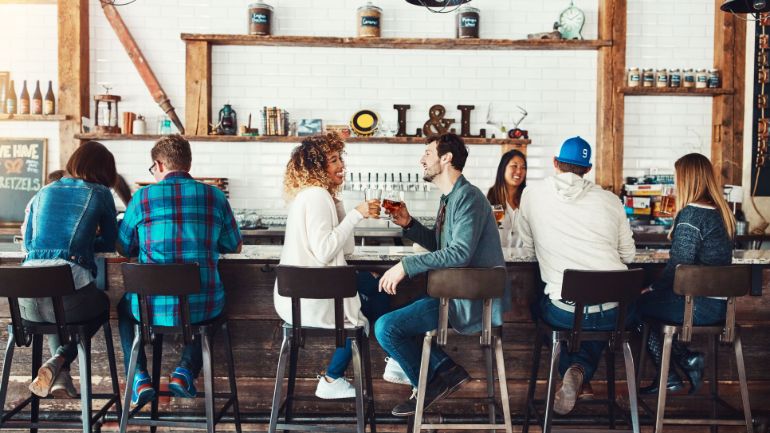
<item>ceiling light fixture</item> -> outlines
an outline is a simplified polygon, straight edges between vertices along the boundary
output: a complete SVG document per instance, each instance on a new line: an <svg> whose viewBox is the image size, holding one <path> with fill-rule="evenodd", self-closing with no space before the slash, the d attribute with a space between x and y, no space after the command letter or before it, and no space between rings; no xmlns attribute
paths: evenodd
<svg viewBox="0 0 770 433"><path fill-rule="evenodd" d="M729 12L735 14L742 14L744 13L753 15L757 19L759 19L759 14L762 13L770 12L770 0L727 0L721 5L720 9L725 12Z"/></svg>
<svg viewBox="0 0 770 433"><path fill-rule="evenodd" d="M469 2L471 0L407 0L408 3L418 6L424 7L430 11L434 13L449 13L454 11L460 6L465 3Z"/></svg>

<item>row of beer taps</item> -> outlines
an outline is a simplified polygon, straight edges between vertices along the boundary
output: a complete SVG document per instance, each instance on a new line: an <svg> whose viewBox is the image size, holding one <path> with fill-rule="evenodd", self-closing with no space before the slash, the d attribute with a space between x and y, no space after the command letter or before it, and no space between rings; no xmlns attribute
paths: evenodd
<svg viewBox="0 0 770 433"><path fill-rule="evenodd" d="M385 191L426 192L431 191L431 184L422 180L418 173L376 173L369 172L365 173L359 172L355 173L349 172L348 177L343 187L344 190L351 191L364 191L368 189L377 189Z"/></svg>

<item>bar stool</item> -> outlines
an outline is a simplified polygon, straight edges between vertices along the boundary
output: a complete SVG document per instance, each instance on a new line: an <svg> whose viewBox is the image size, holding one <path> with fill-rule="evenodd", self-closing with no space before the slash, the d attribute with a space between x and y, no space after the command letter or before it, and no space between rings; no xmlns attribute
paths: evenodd
<svg viewBox="0 0 770 433"><path fill-rule="evenodd" d="M682 325L649 321L645 321L640 356L640 371L637 380L641 380L641 372L646 356L645 344L648 339L651 325L660 327L664 339L657 405L655 413L656 424L655 431L661 433L665 424L710 425L713 429L719 425L745 425L748 433L753 432L751 409L739 327L736 323L735 298L745 296L751 288L751 265L710 266L684 265L679 264L676 269L673 291L677 294L685 297L685 307ZM674 336L678 336L680 342L689 343L695 334L710 336L710 349L712 368L710 382L710 396L706 397L712 403L711 418L683 418L665 419L666 386L671 356L671 349ZM734 348L744 420L718 419L718 407L721 405L739 412L719 397L718 391L717 362L719 341ZM698 296L719 297L728 297L725 324L704 326L693 325L694 297ZM645 402L641 403L648 412L652 412Z"/></svg>
<svg viewBox="0 0 770 433"><path fill-rule="evenodd" d="M591 401L593 403L606 404L608 408L610 429L615 430L615 410L622 410L617 403L615 389L615 351L620 342L623 348L630 406L630 424L634 433L640 433L638 414L637 394L633 359L629 341L630 335L625 326L628 308L638 298L644 283L644 270L639 269L612 271L589 271L568 269L564 273L562 288L562 298L569 302L574 302L575 308L574 321L571 329L555 329L540 318L537 322L537 333L532 362L523 427L522 432L528 432L531 415L535 415L544 433L548 433L552 430L556 375L562 344L566 344L570 354L579 350L581 341L606 341L608 346L605 352L608 398ZM609 303L618 303L617 323L612 331L581 331L585 308L591 305ZM551 344L551 355L546 397L545 401L534 399L542 347L546 344ZM545 414L541 417L535 405L545 403Z"/></svg>
<svg viewBox="0 0 770 433"><path fill-rule="evenodd" d="M86 322L67 322L65 317L63 296L76 294L70 265L46 267L0 266L0 297L8 298L12 323L8 327L9 336L4 357L0 387L0 428L29 428L32 433L39 429L82 429L83 433L98 430L108 410L114 405L117 414L121 411L118 380L111 328L109 322L109 309L100 316ZM15 347L32 346L32 379L36 376L43 362L43 335L58 335L62 344L72 341L77 342L80 379L81 422L39 421L39 397L33 394L7 412L4 411ZM91 380L91 340L101 328L104 334L113 393L105 394L93 394ZM56 323L33 322L22 319L19 304L19 298L52 298ZM13 420L28 404L31 410L30 421ZM93 415L92 399L107 399L106 403Z"/></svg>
<svg viewBox="0 0 770 433"><path fill-rule="evenodd" d="M279 265L276 268L278 293L282 296L290 297L292 304L292 324L283 323L283 340L280 351L268 433L273 433L277 430L285 430L354 431L358 433L364 433L368 421L371 433L376 433L376 426L369 346L369 339L363 326L345 327L343 299L358 296L356 282L355 268L351 266L317 267L306 267ZM327 426L292 423L294 401L306 400L310 398L294 396L299 349L304 347L306 337L328 337L335 336L336 348L345 347L346 340L350 340L353 357L356 416L356 428L347 430L336 428L331 429ZM335 329L303 327L301 320L301 301L303 299L330 300L334 301ZM282 403L282 384L288 363L289 373L286 399ZM284 412L284 423L279 423L280 412Z"/></svg>
<svg viewBox="0 0 770 433"><path fill-rule="evenodd" d="M222 313L218 317L199 323L191 324L188 295L200 293L200 276L198 263L178 264L150 264L122 263L121 268L126 292L134 293L138 296L140 320L136 321L134 338L127 375L123 409L120 420L120 432L125 433L129 424L149 426L153 432L159 427L171 427L206 430L213 433L225 413L232 407L236 431L241 433L241 426L230 332L226 315ZM163 335L182 335L185 344L190 344L197 338L201 339L203 361L205 422L195 422L160 420L158 416L158 397L173 395L168 391L160 391L160 372L162 356ZM138 419L133 417L143 408L143 405L130 410L131 386L134 381L139 350L142 344L153 344L152 367L152 380L157 397L151 401L151 419ZM179 298L179 326L154 326L147 296L173 296ZM222 330L224 346L228 367L229 393L215 393L212 360L212 340L218 330ZM214 404L215 398L227 398L220 411L215 413Z"/></svg>
<svg viewBox="0 0 770 433"><path fill-rule="evenodd" d="M418 433L424 429L473 430L493 430L504 429L508 433L512 432L511 416L502 346L502 326L492 326L492 299L503 297L506 283L506 271L504 267L492 268L450 268L433 270L428 273L427 292L429 296L440 299L438 328L424 335L417 391L417 399L412 431ZM482 329L480 334L480 345L485 356L487 397L483 399L488 405L489 424L465 424L423 423L423 415L430 355L434 337L438 346L443 347L447 344L449 302L453 299L483 300L482 317ZM496 422L494 375L495 365L497 369L504 423L500 424Z"/></svg>

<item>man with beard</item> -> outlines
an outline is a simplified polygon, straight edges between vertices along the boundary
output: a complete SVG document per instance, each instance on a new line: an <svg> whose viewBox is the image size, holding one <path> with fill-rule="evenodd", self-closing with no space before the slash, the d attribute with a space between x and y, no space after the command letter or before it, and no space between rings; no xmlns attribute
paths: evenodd
<svg viewBox="0 0 770 433"><path fill-rule="evenodd" d="M460 267L492 267L505 265L497 227L488 202L481 191L466 180L462 173L468 154L464 141L455 134L445 134L425 140L427 144L420 162L424 170L423 179L437 186L443 192L435 226L429 229L412 218L405 205L391 213L392 221L403 228L403 235L428 249L431 253L406 257L383 275L379 283L379 288L392 295L396 293L398 284L407 276L413 277L433 269ZM425 295L407 306L384 315L375 324L375 334L382 348L400 364L414 388L418 383L421 355L421 343L414 338L438 328L439 300ZM425 408L454 392L470 379L469 374L438 347L431 351L425 400ZM482 325L482 301L452 300L449 311L449 323L457 332L470 334L480 332ZM493 300L492 325L501 326L503 312L510 304L510 288L507 286L504 298ZM416 407L416 392L412 396L391 410L394 416L412 416Z"/></svg>

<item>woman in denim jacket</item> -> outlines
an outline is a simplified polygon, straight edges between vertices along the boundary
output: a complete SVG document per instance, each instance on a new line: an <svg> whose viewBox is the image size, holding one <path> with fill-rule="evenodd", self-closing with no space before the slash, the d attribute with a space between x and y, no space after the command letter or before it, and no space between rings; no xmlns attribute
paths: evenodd
<svg viewBox="0 0 770 433"><path fill-rule="evenodd" d="M115 184L116 172L114 156L99 142L87 142L78 148L69 160L66 167L67 175L41 189L29 203L29 211L23 226L24 244L27 254L23 266L50 266L66 264L71 267L77 293L63 298L66 321L71 322L90 320L104 313L109 307L109 300L104 292L96 288L94 282L96 274L95 253L114 251L117 234L117 226L115 205L109 188ZM56 397L78 397L69 372L69 365L77 355L77 346L74 341L62 346L57 336L49 334L48 339L52 356L39 370L29 389L38 396L44 397L51 393ZM55 322L51 299L22 298L19 300L22 317L27 320L42 322Z"/></svg>

